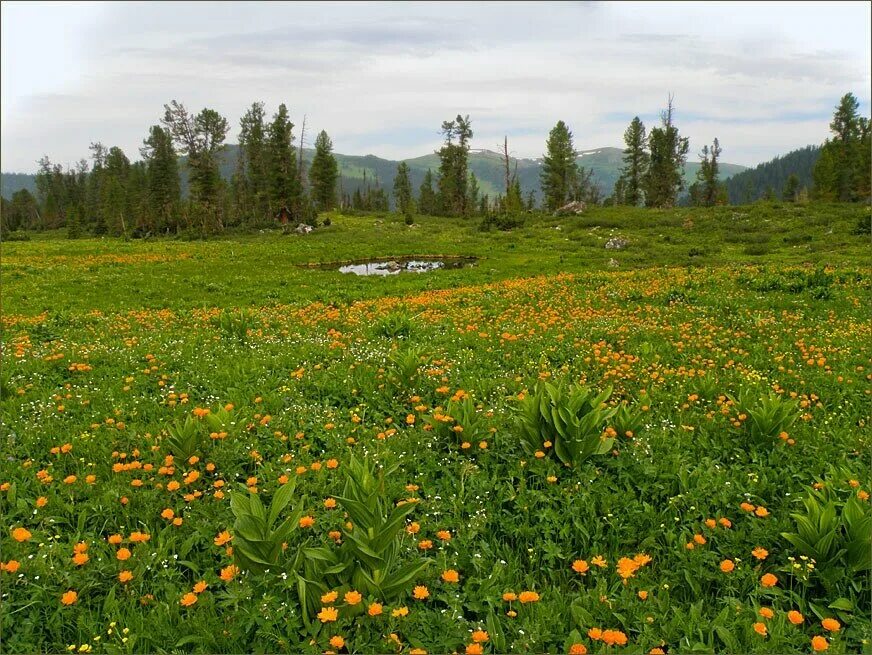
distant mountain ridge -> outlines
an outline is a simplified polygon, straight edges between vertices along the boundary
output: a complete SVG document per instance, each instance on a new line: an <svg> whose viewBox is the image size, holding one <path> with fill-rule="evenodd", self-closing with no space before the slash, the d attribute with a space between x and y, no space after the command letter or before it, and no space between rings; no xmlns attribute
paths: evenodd
<svg viewBox="0 0 872 655"><path fill-rule="evenodd" d="M342 192L351 194L364 186L364 175L371 186L377 181L390 194L399 161L381 158L374 155L357 156L334 153L340 168ZM607 147L579 152L578 164L593 172L592 180L601 187L603 197L610 196L622 166L622 149ZM471 150L468 169L476 175L482 194L487 194L492 199L504 191L504 162L501 154L488 150ZM542 164L540 159L510 158L512 173L516 170L524 197L532 190L538 200L540 195L539 178ZM410 168L410 178L416 195L428 169L436 174L439 167L439 155L432 153L418 157L404 160ZM23 188L36 193L35 174L3 173L0 177L0 194L9 199L13 193ZM220 168L223 177L229 180L235 169L239 146L229 143L223 154ZM725 179L747 169L741 165L722 163L721 178ZM688 162L685 168L685 179L689 185L694 179L699 166L698 162ZM304 149L304 161L311 162L314 153L313 149ZM182 165L182 191L187 189L187 179Z"/></svg>

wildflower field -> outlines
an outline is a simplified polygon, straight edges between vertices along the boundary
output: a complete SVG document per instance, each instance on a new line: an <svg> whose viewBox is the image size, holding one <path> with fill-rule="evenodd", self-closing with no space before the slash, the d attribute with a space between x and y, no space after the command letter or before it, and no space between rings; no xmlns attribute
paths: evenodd
<svg viewBox="0 0 872 655"><path fill-rule="evenodd" d="M579 219L552 219L511 233L482 233L460 221L424 219L411 231L398 218L334 217L332 226L303 237L273 233L205 242L41 239L3 245L0 623L3 652L573 653L872 653L870 411L872 339L869 237L854 233L869 208L763 208L736 219L734 208L620 215L606 211ZM465 254L480 257L475 268L367 279L298 266L364 255ZM617 231L630 239L626 251L607 252L601 242Z"/></svg>

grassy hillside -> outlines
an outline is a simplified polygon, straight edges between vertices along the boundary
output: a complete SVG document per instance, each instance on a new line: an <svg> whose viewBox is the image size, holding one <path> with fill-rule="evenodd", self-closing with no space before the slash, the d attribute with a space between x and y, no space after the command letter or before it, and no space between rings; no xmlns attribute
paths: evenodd
<svg viewBox="0 0 872 655"><path fill-rule="evenodd" d="M389 214L353 216L331 215L332 225L305 236L282 236L278 231L222 237L221 244L175 240L129 241L106 239L65 240L63 232L37 234L31 242L4 243L2 267L4 313L32 315L56 309L58 296L70 304L116 310L121 308L281 303L316 301L335 303L351 297L368 297L497 280L549 271L623 270L667 266L810 264L868 265L869 237L855 233L861 218L869 223L870 207L858 205L799 205L757 204L746 207L682 208L671 210L598 207L579 217L531 217L528 226L509 232L480 232L477 220L416 217L417 226L406 228L400 216ZM481 259L475 268L378 279L352 277L332 270L302 269L299 264L412 255L471 255ZM630 242L624 250L605 249L606 242L617 235ZM92 291L87 295L76 292L85 286Z"/></svg>
<svg viewBox="0 0 872 655"><path fill-rule="evenodd" d="M390 193L399 161L384 159L373 155L359 156L336 153L336 157L340 167L342 190L351 193L364 186L364 174L371 186L376 181ZM593 172L593 181L600 186L604 196L609 196L620 173L621 164L621 150L617 148L603 148L597 150L583 151L578 158L578 163ZM471 152L469 168L478 178L482 194L486 194L493 198L504 190L504 166L502 158L498 153L483 150ZM539 197L539 179L541 164L537 159L511 159L512 172L517 171L524 196L532 190ZM439 167L439 160L435 152L421 157L405 160L411 169L411 182L416 193L428 169L436 173ZM15 173L3 173L0 182L0 194L7 198L21 188L27 188L35 193L35 176ZM229 180L233 173L238 155L238 145L229 143L222 158L221 171L224 178ZM721 175L724 179L741 171L746 167L732 164L721 164ZM685 169L685 178L688 183L692 182L699 167L698 163L689 162ZM304 149L304 162L311 162L314 150ZM182 165L182 181L183 193L187 188L187 179Z"/></svg>

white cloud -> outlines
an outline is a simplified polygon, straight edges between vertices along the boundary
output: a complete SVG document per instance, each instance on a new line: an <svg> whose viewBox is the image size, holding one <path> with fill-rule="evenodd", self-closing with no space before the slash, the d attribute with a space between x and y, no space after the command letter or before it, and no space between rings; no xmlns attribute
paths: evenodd
<svg viewBox="0 0 872 655"><path fill-rule="evenodd" d="M624 127L636 113L652 122L671 91L676 94L678 126L691 137L693 153L717 135L724 146L724 160L748 165L825 138L832 108L844 91L855 91L869 112L870 58L869 3L784 4L774 3L343 3L137 3L53 4L4 2L2 6L3 103L2 170L33 170L35 160L46 152L56 161L70 163L85 155L91 140L118 145L134 157L149 126L159 121L164 103L177 98L191 109L212 106L229 118L233 127L250 102L263 99L271 112L284 101L298 124L306 113L310 130L328 130L338 152L396 157L420 156L437 146L440 122L459 113L472 115L476 147L493 148L505 133L518 156L540 156L549 128L560 118L571 124L579 149L620 145Z"/></svg>

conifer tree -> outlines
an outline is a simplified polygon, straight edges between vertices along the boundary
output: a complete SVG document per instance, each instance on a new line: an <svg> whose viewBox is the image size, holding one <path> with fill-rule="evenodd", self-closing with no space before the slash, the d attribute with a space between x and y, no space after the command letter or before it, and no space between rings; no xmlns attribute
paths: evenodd
<svg viewBox="0 0 872 655"><path fill-rule="evenodd" d="M315 152L309 172L309 177L312 193L312 198L319 211L329 211L335 206L336 190L336 185L338 178L338 165L332 153L332 142L326 132L322 130L315 139Z"/></svg>
<svg viewBox="0 0 872 655"><path fill-rule="evenodd" d="M791 173L786 182L782 194L782 199L787 202L795 202L799 191L799 179L797 175L793 173Z"/></svg>
<svg viewBox="0 0 872 655"><path fill-rule="evenodd" d="M303 220L303 200L297 159L295 153L293 129L294 125L290 120L286 104L280 104L276 113L266 129L266 139L264 157L266 194L268 199L267 211L274 216L283 206L287 207L297 220Z"/></svg>
<svg viewBox="0 0 872 655"><path fill-rule="evenodd" d="M433 186L433 176L432 172L429 168L426 174L419 189L418 206L419 212L424 215L436 215L438 208L438 199Z"/></svg>
<svg viewBox="0 0 872 655"><path fill-rule="evenodd" d="M615 192L616 204L625 204L633 206L641 205L644 199L643 185L649 164L649 156L646 150L647 143L645 126L637 115L631 122L624 134L625 148L623 152L623 160L624 164L619 181L621 185L620 193ZM620 201L616 200L620 196Z"/></svg>
<svg viewBox="0 0 872 655"><path fill-rule="evenodd" d="M410 215L412 212L412 188L409 176L409 168L405 161L398 164L396 176L393 182L393 193L396 203L397 210L404 215Z"/></svg>
<svg viewBox="0 0 872 655"><path fill-rule="evenodd" d="M677 128L674 124L674 113L673 100L670 95L667 108L661 115L662 125L651 130L648 140L650 155L650 162L644 184L645 206L667 208L675 206L680 192L684 187L683 171L689 146L687 137L681 137Z"/></svg>
<svg viewBox="0 0 872 655"><path fill-rule="evenodd" d="M166 129L154 124L140 151L147 166L147 204L151 213L155 219L155 227L157 231L173 230L177 231L179 227L178 215L181 201L178 159L173 144L172 134ZM96 174L97 158L92 176Z"/></svg>
<svg viewBox="0 0 872 655"><path fill-rule="evenodd" d="M579 172L576 160L577 156L573 143L573 134L561 119L550 132L546 144L546 152L543 158L542 169L540 175L540 183L545 208L552 212L563 206L574 196L577 189Z"/></svg>

